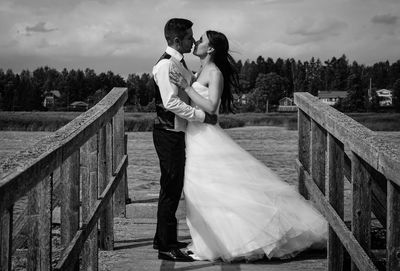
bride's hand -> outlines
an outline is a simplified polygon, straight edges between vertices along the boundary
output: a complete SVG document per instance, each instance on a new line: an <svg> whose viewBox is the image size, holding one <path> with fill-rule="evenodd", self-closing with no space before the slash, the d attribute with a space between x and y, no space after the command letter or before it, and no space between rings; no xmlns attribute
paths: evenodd
<svg viewBox="0 0 400 271"><path fill-rule="evenodd" d="M180 72L173 66L172 65L169 74L169 76L170 82L184 89L189 86L188 82L186 80Z"/></svg>

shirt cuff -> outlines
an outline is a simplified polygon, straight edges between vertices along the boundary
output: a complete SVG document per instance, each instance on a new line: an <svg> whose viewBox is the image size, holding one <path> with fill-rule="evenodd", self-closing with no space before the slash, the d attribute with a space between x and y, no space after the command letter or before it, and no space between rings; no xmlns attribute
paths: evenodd
<svg viewBox="0 0 400 271"><path fill-rule="evenodd" d="M195 109L195 113L196 119L200 122L204 122L205 118L205 112L201 110L197 109Z"/></svg>

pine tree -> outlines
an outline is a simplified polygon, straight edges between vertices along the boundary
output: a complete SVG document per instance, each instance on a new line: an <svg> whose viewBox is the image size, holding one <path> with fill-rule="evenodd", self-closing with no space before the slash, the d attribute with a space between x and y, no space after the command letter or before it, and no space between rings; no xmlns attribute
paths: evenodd
<svg viewBox="0 0 400 271"><path fill-rule="evenodd" d="M397 79L393 85L393 104L396 111L396 112L400 112L400 79Z"/></svg>

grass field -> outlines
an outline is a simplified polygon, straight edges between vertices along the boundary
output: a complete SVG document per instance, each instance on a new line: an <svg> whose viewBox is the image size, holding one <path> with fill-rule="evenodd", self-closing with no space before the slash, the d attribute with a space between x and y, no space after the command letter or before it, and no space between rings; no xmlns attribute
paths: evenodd
<svg viewBox="0 0 400 271"><path fill-rule="evenodd" d="M0 130L17 131L55 131L60 128L79 115L82 112L8 112L4 111L0 113ZM239 114L220 115L220 125L224 128L229 128L249 126L280 126L292 130L297 129L297 113L237 113ZM349 116L361 123L370 129L376 131L400 131L400 113L350 113ZM141 131L151 131L155 113L133 113L129 112L125 114L125 129L128 132Z"/></svg>
<svg viewBox="0 0 400 271"><path fill-rule="evenodd" d="M297 186L297 176L295 168L295 160L297 156L297 149L298 135L297 131L275 126L265 127L247 126L249 127L227 129L226 132L242 147L275 172L285 181L293 185ZM128 185L131 198L135 200L142 200L157 197L159 189L159 162L153 145L151 132L128 132L128 155L129 159L128 174ZM0 159L6 159L6 157L35 143L50 133L49 132L0 131ZM382 135L388 138L388 140L400 145L400 132L382 132ZM351 217L347 212L346 217ZM347 187L347 193L349 193L349 187Z"/></svg>

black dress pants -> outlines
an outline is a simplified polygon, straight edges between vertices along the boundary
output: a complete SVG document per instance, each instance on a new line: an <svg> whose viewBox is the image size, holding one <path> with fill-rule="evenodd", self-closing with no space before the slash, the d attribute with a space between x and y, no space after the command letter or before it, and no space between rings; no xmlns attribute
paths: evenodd
<svg viewBox="0 0 400 271"><path fill-rule="evenodd" d="M159 158L161 172L160 185L161 187L159 197L157 215L157 227L154 242L158 244L159 250L166 251L172 248L176 247L177 239L177 220L175 214L176 213L181 196L183 187L185 160L185 136L184 132L176 132L157 128L153 128L153 140L156 151Z"/></svg>

